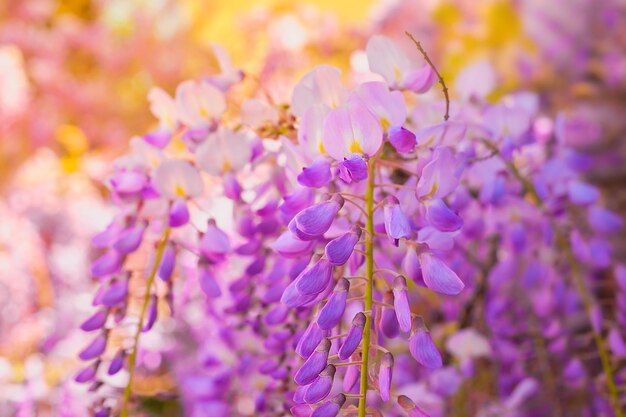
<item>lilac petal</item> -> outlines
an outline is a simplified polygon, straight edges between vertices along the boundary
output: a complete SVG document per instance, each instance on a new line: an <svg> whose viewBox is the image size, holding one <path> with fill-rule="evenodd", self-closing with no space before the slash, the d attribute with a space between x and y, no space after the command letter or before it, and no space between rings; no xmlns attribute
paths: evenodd
<svg viewBox="0 0 626 417"><path fill-rule="evenodd" d="M438 230L445 232L452 232L461 229L463 225L463 219L447 207L447 205L440 199L434 199L429 201L426 205L427 212L426 216L429 222Z"/></svg>
<svg viewBox="0 0 626 417"><path fill-rule="evenodd" d="M151 330L155 323L158 315L158 301L157 297L153 295L151 298L149 306L147 312L147 319L145 324L142 330L144 332Z"/></svg>
<svg viewBox="0 0 626 417"><path fill-rule="evenodd" d="M182 226L188 223L190 218L190 214L185 200L181 198L177 198L172 202L169 213L169 226L173 227L173 228Z"/></svg>
<svg viewBox="0 0 626 417"><path fill-rule="evenodd" d="M339 394L326 402L314 410L310 417L335 417L345 402L346 398L344 394Z"/></svg>
<svg viewBox="0 0 626 417"><path fill-rule="evenodd" d="M91 343L82 350L79 355L79 358L84 361L90 360L99 357L105 351L107 343L107 336L103 333L94 338Z"/></svg>
<svg viewBox="0 0 626 417"><path fill-rule="evenodd" d="M408 417L431 417L420 408L410 399L404 395L400 395L397 399L398 405L407 413Z"/></svg>
<svg viewBox="0 0 626 417"><path fill-rule="evenodd" d="M265 323L270 326L279 324L284 323L287 317L289 310L287 306L283 305L277 305L268 311L268 312L264 318Z"/></svg>
<svg viewBox="0 0 626 417"><path fill-rule="evenodd" d="M298 386L294 392L293 397L292 399L294 403L299 404L305 404L304 396L310 384L308 385L304 385Z"/></svg>
<svg viewBox="0 0 626 417"><path fill-rule="evenodd" d="M175 266L176 256L176 247L172 244L168 244L164 251L158 270L157 274L160 279L164 281L169 281L172 275Z"/></svg>
<svg viewBox="0 0 626 417"><path fill-rule="evenodd" d="M210 269L206 267L201 267L198 276L198 281L201 289L207 297L211 298L215 298L220 297L222 293L220 288L213 274Z"/></svg>
<svg viewBox="0 0 626 417"><path fill-rule="evenodd" d="M259 372L262 374L267 375L271 373L277 369L280 365L280 364L277 360L273 359L268 359L261 363L259 367Z"/></svg>
<svg viewBox="0 0 626 417"><path fill-rule="evenodd" d="M407 252L405 256L402 261L402 268L404 275L420 286L426 286L423 280L422 272L417 252L414 247L411 246L407 248Z"/></svg>
<svg viewBox="0 0 626 417"><path fill-rule="evenodd" d="M408 297L408 290L406 281L403 276L397 276L393 281L394 307L400 329L404 332L409 332L411 328L411 315Z"/></svg>
<svg viewBox="0 0 626 417"><path fill-rule="evenodd" d="M290 231L286 231L278 237L274 243L271 246L276 252L285 257L293 258L294 257L299 257L306 253L310 252L314 242L308 241L304 241L297 238Z"/></svg>
<svg viewBox="0 0 626 417"><path fill-rule="evenodd" d="M120 254L115 250L109 250L103 255L95 261L93 263L91 267L91 275L98 278L103 277L117 273L121 269L122 258Z"/></svg>
<svg viewBox="0 0 626 417"><path fill-rule="evenodd" d="M125 357L125 353L121 348L112 359L107 372L108 372L109 375L114 375L121 370L124 364Z"/></svg>
<svg viewBox="0 0 626 417"><path fill-rule="evenodd" d="M618 232L624 225L624 219L616 213L603 207L592 206L589 210L588 217L589 224L596 232L608 234Z"/></svg>
<svg viewBox="0 0 626 417"><path fill-rule="evenodd" d="M125 279L121 279L111 284L103 293L100 299L100 303L108 307L112 307L120 303L125 300L128 292L128 281Z"/></svg>
<svg viewBox="0 0 626 417"><path fill-rule="evenodd" d="M83 331L92 331L100 329L105 325L108 315L108 310L99 310L89 318L82 323L80 327Z"/></svg>
<svg viewBox="0 0 626 417"><path fill-rule="evenodd" d="M300 307L315 299L315 295L304 295L299 292L296 287L296 281L292 281L285 289L280 299L281 303L292 308Z"/></svg>
<svg viewBox="0 0 626 417"><path fill-rule="evenodd" d="M308 167L303 168L302 171L297 178L298 183L303 186L313 188L319 188L329 183L332 178L330 162L324 158L319 158Z"/></svg>
<svg viewBox="0 0 626 417"><path fill-rule="evenodd" d="M332 199L315 205L303 210L295 216L293 220L295 229L302 234L297 236L303 240L311 240L319 238L329 229L337 214L343 205L343 199L335 195Z"/></svg>
<svg viewBox="0 0 626 417"><path fill-rule="evenodd" d="M420 68L420 69L408 72L405 76L403 82L406 88L418 94L426 93L437 81L436 75L428 63Z"/></svg>
<svg viewBox="0 0 626 417"><path fill-rule="evenodd" d="M416 195L419 199L428 198L444 198L456 188L459 180L457 176L456 169L457 161L450 148L445 147L435 149L432 160L424 167L416 189Z"/></svg>
<svg viewBox="0 0 626 417"><path fill-rule="evenodd" d="M309 405L303 404L296 404L290 408L290 412L293 417L310 417L312 411Z"/></svg>
<svg viewBox="0 0 626 417"><path fill-rule="evenodd" d="M356 225L352 227L350 231L329 242L325 248L325 255L329 262L334 265L344 265L348 260L352 254L355 246L360 239L362 233L361 228Z"/></svg>
<svg viewBox="0 0 626 417"><path fill-rule="evenodd" d="M117 252L124 255L135 251L140 245L142 241L145 229L145 225L141 224L127 229L120 234L118 238L113 247Z"/></svg>
<svg viewBox="0 0 626 417"><path fill-rule="evenodd" d="M283 219L287 223L298 213L311 205L314 197L313 191L308 188L298 188L291 194L285 197L283 204L279 208L280 213L283 215Z"/></svg>
<svg viewBox="0 0 626 417"><path fill-rule="evenodd" d="M267 288L262 297L262 302L268 304L272 304L280 301L283 294L286 288L286 283L279 281L277 281L270 284Z"/></svg>
<svg viewBox="0 0 626 417"><path fill-rule="evenodd" d="M331 296L328 301L320 311L317 318L317 322L320 328L326 330L330 330L339 324L343 316L345 310L348 291L350 286L349 281L342 277L337 283Z"/></svg>
<svg viewBox="0 0 626 417"><path fill-rule="evenodd" d="M381 319L379 327L382 334L387 338L392 339L398 336L399 332L399 325L395 310L394 309L383 306L382 309ZM388 291L383 294L383 302L386 304L394 304L394 299L393 292Z"/></svg>
<svg viewBox="0 0 626 417"><path fill-rule="evenodd" d="M312 266L301 273L296 280L296 287L299 292L304 295L313 295L318 294L324 290L328 284L329 280L332 280L333 266L325 259L320 259Z"/></svg>
<svg viewBox="0 0 626 417"><path fill-rule="evenodd" d="M80 371L74 378L76 382L81 383L85 383L90 381L94 379L96 375L97 367L94 365L89 365Z"/></svg>
<svg viewBox="0 0 626 417"><path fill-rule="evenodd" d="M199 249L202 254L211 260L216 261L221 261L227 253L228 254L231 250L230 241L226 233L216 226L215 221L211 220L208 223L207 230L202 237L199 244Z"/></svg>
<svg viewBox="0 0 626 417"><path fill-rule="evenodd" d="M367 164L364 158L358 154L351 154L339 163L339 178L346 183L349 184L367 179L368 174L367 169Z"/></svg>
<svg viewBox="0 0 626 417"><path fill-rule="evenodd" d="M242 187L241 186L234 175L232 173L228 173L223 177L223 182L224 196L234 201L239 201L241 198Z"/></svg>
<svg viewBox="0 0 626 417"><path fill-rule="evenodd" d="M259 250L262 245L262 241L257 239L251 239L245 243L241 244L234 250L236 254L244 256L250 256L256 254Z"/></svg>
<svg viewBox="0 0 626 417"><path fill-rule="evenodd" d="M389 401L390 397L390 392L392 380L393 368L394 363L394 359L392 353L387 352L382 355L379 373L379 390L381 398L384 402Z"/></svg>
<svg viewBox="0 0 626 417"><path fill-rule="evenodd" d="M316 321L312 321L307 328L303 335L301 336L295 349L296 353L303 358L308 358L315 350L321 341L326 337L328 332L320 328Z"/></svg>
<svg viewBox="0 0 626 417"><path fill-rule="evenodd" d="M364 328L366 321L365 315L361 312L357 313L353 319L351 328L349 330L345 340L338 352L338 356L341 360L345 360L351 356L358 347L362 339L363 335Z"/></svg>
<svg viewBox="0 0 626 417"><path fill-rule="evenodd" d="M261 256L256 258L253 262L248 265L245 270L246 275L250 276L254 276L259 274L262 273L265 268L265 262L266 260L264 256Z"/></svg>
<svg viewBox="0 0 626 417"><path fill-rule="evenodd" d="M115 191L121 194L128 194L128 195L137 193L142 190L149 180L144 173L135 171L118 171L108 180Z"/></svg>
<svg viewBox="0 0 626 417"><path fill-rule="evenodd" d="M350 392L356 384L360 377L360 365L349 365L345 373L343 381L343 390L346 392Z"/></svg>
<svg viewBox="0 0 626 417"><path fill-rule="evenodd" d="M399 126L392 126L389 130L388 136L390 144L400 153L408 153L412 152L415 148L417 142L415 134L409 130L403 127Z"/></svg>
<svg viewBox="0 0 626 417"><path fill-rule="evenodd" d="M460 293L465 286L456 273L452 270L439 258L427 252L423 252L420 257L420 263L424 281L428 288L440 293L450 295L455 295Z"/></svg>
<svg viewBox="0 0 626 417"><path fill-rule="evenodd" d="M600 194L598 189L596 187L584 182L580 181L570 181L568 184L568 195L572 203L580 205L587 205L595 203L599 198Z"/></svg>
<svg viewBox="0 0 626 417"><path fill-rule="evenodd" d="M324 370L327 365L328 356L331 345L331 343L328 339L324 339L309 358L307 359L296 373L293 380L299 385L307 385L314 381L320 373Z"/></svg>
<svg viewBox="0 0 626 417"><path fill-rule="evenodd" d="M329 394L332 388L334 377L336 370L335 365L329 364L319 375L317 379L310 384L306 390L303 398L306 403L313 404L317 403L325 399Z"/></svg>
<svg viewBox="0 0 626 417"><path fill-rule="evenodd" d="M281 222L274 216L269 216L265 218L260 222L259 222L256 228L256 232L262 235L267 236L274 235L278 230L282 228Z"/></svg>
<svg viewBox="0 0 626 417"><path fill-rule="evenodd" d="M172 137L172 133L169 129L165 128L159 128L159 129L144 135L143 138L144 141L160 149L165 148L170 141Z"/></svg>
<svg viewBox="0 0 626 417"><path fill-rule="evenodd" d="M428 331L420 318L415 318L413 322L409 343L410 352L417 362L426 367L432 369L442 367L442 358L433 341L429 331Z"/></svg>
<svg viewBox="0 0 626 417"><path fill-rule="evenodd" d="M397 247L399 239L411 237L412 231L411 225L406 215L404 214L397 198L393 196L388 196L384 204L384 223L386 232Z"/></svg>

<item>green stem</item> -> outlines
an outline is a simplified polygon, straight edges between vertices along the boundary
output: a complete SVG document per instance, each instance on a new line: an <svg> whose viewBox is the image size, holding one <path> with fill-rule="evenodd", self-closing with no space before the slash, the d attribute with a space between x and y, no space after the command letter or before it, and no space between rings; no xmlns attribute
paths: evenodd
<svg viewBox="0 0 626 417"><path fill-rule="evenodd" d="M366 413L366 404L368 385L368 374L372 311L373 301L374 260L373 257L373 243L374 229L373 218L374 196L375 176L374 161L371 159L368 166L368 180L365 198L366 200L365 209L367 213L366 222L366 229L368 232L365 237L366 282L365 293L365 303L366 319L363 336L362 355L362 364L361 369L358 413L358 417L365 417Z"/></svg>
<svg viewBox="0 0 626 417"><path fill-rule="evenodd" d="M171 230L169 226L167 226L160 241L157 246L155 260L150 274L147 281L141 309L139 317L138 327L134 336L133 344L129 358L128 366L129 372L129 376L127 384L124 391L123 403L120 414L120 417L128 417L128 406L132 391L132 383L136 362L138 345L143 326L143 323L150 298L151 288L163 256L164 249L168 239Z"/></svg>

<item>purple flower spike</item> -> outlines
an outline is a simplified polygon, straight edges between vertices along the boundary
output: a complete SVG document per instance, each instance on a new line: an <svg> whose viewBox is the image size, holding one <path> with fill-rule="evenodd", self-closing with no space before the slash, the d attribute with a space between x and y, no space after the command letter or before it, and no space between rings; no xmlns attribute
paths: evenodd
<svg viewBox="0 0 626 417"><path fill-rule="evenodd" d="M403 276L397 276L394 280L393 285L394 307L400 329L404 332L409 332L411 328L411 315L408 297L408 290L406 281Z"/></svg>
<svg viewBox="0 0 626 417"><path fill-rule="evenodd" d="M368 174L367 171L367 164L365 160L361 155L357 154L352 154L339 163L339 178L345 182L345 183L350 184L353 182L358 182L366 179Z"/></svg>
<svg viewBox="0 0 626 417"><path fill-rule="evenodd" d="M385 229L388 235L392 240L395 246L398 246L399 239L403 238L407 238L411 236L412 230L409 220L403 212L398 199L393 196L388 196L384 204L384 221Z"/></svg>
<svg viewBox="0 0 626 417"><path fill-rule="evenodd" d="M218 298L221 294L221 290L219 286L216 281L214 276L210 269L206 267L202 267L198 273L198 278L200 287L207 297L212 298Z"/></svg>
<svg viewBox="0 0 626 417"><path fill-rule="evenodd" d="M325 246L325 253L326 257L331 264L339 266L345 264L349 259L353 252L355 246L360 239L362 232L360 227L355 225L350 230L350 231L331 241Z"/></svg>
<svg viewBox="0 0 626 417"><path fill-rule="evenodd" d="M100 299L100 303L108 307L112 307L120 303L125 300L128 292L128 279L121 279L111 284L109 288L104 291Z"/></svg>
<svg viewBox="0 0 626 417"><path fill-rule="evenodd" d="M80 327L85 332L92 331L100 329L105 325L108 315L107 310L99 310L89 318L82 323Z"/></svg>
<svg viewBox="0 0 626 417"><path fill-rule="evenodd" d="M327 332L321 329L315 321L312 321L309 325L304 333L299 340L295 350L297 354L304 358L309 358L321 341L327 334Z"/></svg>
<svg viewBox="0 0 626 417"><path fill-rule="evenodd" d="M345 402L346 398L344 394L339 394L326 402L314 410L310 417L335 417Z"/></svg>
<svg viewBox="0 0 626 417"><path fill-rule="evenodd" d="M94 338L91 343L80 352L79 358L84 361L90 360L98 357L105 351L107 342L107 336L103 333Z"/></svg>
<svg viewBox="0 0 626 417"><path fill-rule="evenodd" d="M447 205L440 199L432 199L426 204L427 212L426 216L429 222L437 229L443 232L452 232L461 229L463 225L463 219L447 207Z"/></svg>
<svg viewBox="0 0 626 417"><path fill-rule="evenodd" d="M289 228L296 236L302 240L314 240L320 237L329 229L337 214L344 204L343 198L337 195L329 200L314 205L299 212L290 223Z"/></svg>
<svg viewBox="0 0 626 417"><path fill-rule="evenodd" d="M121 254L127 254L133 252L138 248L142 241L145 229L145 225L141 224L130 228L122 232L117 240L113 246L116 251Z"/></svg>
<svg viewBox="0 0 626 417"><path fill-rule="evenodd" d="M190 214L186 203L184 199L178 198L173 201L170 208L169 217L169 225L172 227L180 227L188 223L190 218Z"/></svg>
<svg viewBox="0 0 626 417"><path fill-rule="evenodd" d="M397 399L398 405L407 413L408 417L431 417L420 408L409 398L403 395L399 395Z"/></svg>
<svg viewBox="0 0 626 417"><path fill-rule="evenodd" d="M337 283L331 296L328 301L321 310L317 318L317 322L320 328L324 330L330 330L339 324L343 315L346 305L347 295L349 290L350 284L348 280L342 277Z"/></svg>
<svg viewBox="0 0 626 417"><path fill-rule="evenodd" d="M424 324L422 318L416 317L413 321L409 342L410 353L415 358L417 362L426 367L432 369L438 368L442 366L442 358L433 341L429 331Z"/></svg>
<svg viewBox="0 0 626 417"><path fill-rule="evenodd" d="M94 363L94 365L90 365L81 370L74 378L76 382L81 383L85 383L90 381L94 379L96 374L97 368Z"/></svg>
<svg viewBox="0 0 626 417"><path fill-rule="evenodd" d="M296 279L296 287L299 292L304 295L313 295L318 294L324 290L332 278L333 266L325 259L320 259L312 266L303 271Z"/></svg>
<svg viewBox="0 0 626 417"><path fill-rule="evenodd" d="M307 385L314 381L318 376L326 367L331 343L329 339L324 339L309 358L304 363L296 373L293 380L299 385Z"/></svg>
<svg viewBox="0 0 626 417"><path fill-rule="evenodd" d="M308 167L303 168L302 171L297 178L298 183L303 186L313 188L319 188L329 183L332 178L330 163L326 158L320 157Z"/></svg>
<svg viewBox="0 0 626 417"><path fill-rule="evenodd" d="M354 387L359 379L360 375L360 365L351 365L347 367L347 369L343 381L343 390L346 392L351 392ZM360 360L360 356L359 358L354 360Z"/></svg>
<svg viewBox="0 0 626 417"><path fill-rule="evenodd" d="M168 244L164 252L157 274L160 279L164 281L169 281L172 275L175 266L176 254L176 249L174 245Z"/></svg>
<svg viewBox="0 0 626 417"><path fill-rule="evenodd" d="M123 350L120 349L113 358L109 366L108 370L108 374L110 375L114 375L122 369L124 362L125 358L125 354Z"/></svg>
<svg viewBox="0 0 626 417"><path fill-rule="evenodd" d="M379 375L379 390L381 398L384 402L389 401L390 397L390 392L392 379L394 360L392 353L387 352L382 356L381 361Z"/></svg>
<svg viewBox="0 0 626 417"><path fill-rule="evenodd" d="M341 348L339 349L338 356L341 360L345 360L351 356L358 347L362 339L363 335L364 328L366 321L366 317L361 311L354 316L352 323L352 325Z"/></svg>
<svg viewBox="0 0 626 417"><path fill-rule="evenodd" d="M380 325L380 330L385 337L392 339L399 335L399 325L395 309L384 306L383 305L382 310ZM392 291L386 291L383 296L383 303L394 305L394 296Z"/></svg>
<svg viewBox="0 0 626 417"><path fill-rule="evenodd" d="M115 250L110 250L103 255L94 262L91 267L91 275L98 278L103 277L117 273L121 267L122 258L119 253Z"/></svg>
<svg viewBox="0 0 626 417"><path fill-rule="evenodd" d="M209 220L206 233L203 234L199 244L199 249L202 254L214 262L218 262L224 259L224 257L231 251L230 241L226 233L216 226L215 220Z"/></svg>
<svg viewBox="0 0 626 417"><path fill-rule="evenodd" d="M424 281L428 288L440 293L450 295L455 295L461 292L465 286L456 273L452 270L439 258L427 252L421 254L420 261Z"/></svg>
<svg viewBox="0 0 626 417"><path fill-rule="evenodd" d="M403 127L397 126L392 126L389 130L388 136L390 144L400 153L408 153L413 151L417 143L415 134L409 130Z"/></svg>
<svg viewBox="0 0 626 417"><path fill-rule="evenodd" d="M335 365L329 364L319 375L319 377L313 382L307 388L303 398L306 403L313 404L317 403L325 399L329 394L331 390L336 370Z"/></svg>

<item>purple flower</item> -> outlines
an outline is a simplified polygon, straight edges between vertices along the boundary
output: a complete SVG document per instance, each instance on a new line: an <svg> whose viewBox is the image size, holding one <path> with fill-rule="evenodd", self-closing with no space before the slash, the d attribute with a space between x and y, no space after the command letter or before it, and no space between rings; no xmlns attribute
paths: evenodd
<svg viewBox="0 0 626 417"><path fill-rule="evenodd" d="M619 215L607 209L595 206L589 208L588 219L589 223L596 232L608 234L615 233L622 229L625 221Z"/></svg>
<svg viewBox="0 0 626 417"><path fill-rule="evenodd" d="M314 242L301 240L294 236L290 231L286 231L278 237L271 247L282 256L290 258L293 257L299 257L310 252Z"/></svg>
<svg viewBox="0 0 626 417"><path fill-rule="evenodd" d="M226 233L216 226L215 220L209 220L207 227L207 231L203 234L199 244L199 251L210 260L214 262L218 262L224 259L224 258L231 250L230 241Z"/></svg>
<svg viewBox="0 0 626 417"><path fill-rule="evenodd" d="M579 181L575 180L568 183L568 189L567 189L569 198L574 204L581 205L589 205L595 203L599 198L600 194L597 188L589 184Z"/></svg>
<svg viewBox="0 0 626 417"><path fill-rule="evenodd" d="M358 182L366 179L368 175L366 160L360 154L351 154L338 164L339 170L339 178L346 183L350 184L353 182Z"/></svg>
<svg viewBox="0 0 626 417"><path fill-rule="evenodd" d="M358 347L362 339L363 335L364 328L366 321L366 316L362 312L358 312L355 316L352 321L352 325L340 349L339 348L338 356L341 360L345 360L351 356Z"/></svg>
<svg viewBox="0 0 626 417"><path fill-rule="evenodd" d="M400 238L409 238L412 233L412 228L409 220L400 207L399 200L393 196L388 196L384 204L384 223L386 232L396 246L397 246Z"/></svg>
<svg viewBox="0 0 626 417"><path fill-rule="evenodd" d="M313 404L320 402L328 396L331 390L336 370L335 365L329 364L319 375L317 379L312 382L307 388L303 398L306 403Z"/></svg>
<svg viewBox="0 0 626 417"><path fill-rule="evenodd" d="M121 348L112 359L107 372L108 372L109 375L114 375L121 370L124 364L125 357L125 353Z"/></svg>
<svg viewBox="0 0 626 417"><path fill-rule="evenodd" d="M145 224L141 224L129 228L123 231L119 236L113 247L117 252L124 255L133 252L138 248L142 241L145 228Z"/></svg>
<svg viewBox="0 0 626 417"><path fill-rule="evenodd" d="M382 307L382 311L380 323L380 330L383 335L388 338L392 339L398 336L399 332L399 325L395 310L394 308L390 308L385 305ZM385 304L389 304L393 305L394 301L394 296L392 291L388 291L383 294L383 301Z"/></svg>
<svg viewBox="0 0 626 417"><path fill-rule="evenodd" d="M80 327L84 331L92 331L100 329L105 325L108 315L108 310L99 310L89 318L82 323Z"/></svg>
<svg viewBox="0 0 626 417"><path fill-rule="evenodd" d="M337 283L331 296L328 301L320 311L316 320L320 328L326 330L330 330L339 324L343 315L346 305L347 296L350 285L349 281L342 277Z"/></svg>
<svg viewBox="0 0 626 417"><path fill-rule="evenodd" d="M408 153L412 152L415 148L417 142L415 134L409 130L403 127L399 126L392 126L389 130L388 134L391 145L395 148L397 152L402 153Z"/></svg>
<svg viewBox="0 0 626 417"><path fill-rule="evenodd" d="M440 258L428 252L425 252L420 255L420 263L424 281L428 288L440 293L450 295L455 295L460 293L465 286L456 273L449 268Z"/></svg>
<svg viewBox="0 0 626 417"><path fill-rule="evenodd" d="M350 230L350 231L330 241L325 248L325 253L326 257L331 264L339 266L345 264L352 254L355 246L360 239L362 232L359 226L355 225Z"/></svg>
<svg viewBox="0 0 626 417"><path fill-rule="evenodd" d="M296 287L299 292L304 295L313 295L318 294L324 290L332 278L333 267L327 260L322 258L310 267L302 272L296 279Z"/></svg>
<svg viewBox="0 0 626 417"><path fill-rule="evenodd" d="M314 381L320 373L324 370L327 365L328 356L331 345L331 341L325 338L299 369L294 376L294 381L300 385L307 385Z"/></svg>
<svg viewBox="0 0 626 417"><path fill-rule="evenodd" d="M458 215L448 208L446 204L440 199L431 199L426 205L428 221L437 229L443 232L453 232L459 230L463 225L463 220Z"/></svg>
<svg viewBox="0 0 626 417"><path fill-rule="evenodd" d="M321 157L316 160L308 167L303 168L302 171L297 178L298 183L306 187L315 188L319 188L329 183L332 178L330 167L330 162L325 158Z"/></svg>
<svg viewBox="0 0 626 417"><path fill-rule="evenodd" d="M420 408L409 398L403 395L399 395L397 399L398 405L407 413L408 417L431 417Z"/></svg>
<svg viewBox="0 0 626 417"><path fill-rule="evenodd" d="M99 303L108 307L112 307L120 303L125 300L128 292L128 279L121 279L112 283L102 294L99 301Z"/></svg>
<svg viewBox="0 0 626 417"><path fill-rule="evenodd" d="M348 392L352 391L353 388L356 384L359 379L360 375L360 365L349 365L346 370L344 377L342 386L344 391ZM359 358L354 360L360 360L360 356Z"/></svg>
<svg viewBox="0 0 626 417"><path fill-rule="evenodd" d="M109 250L103 255L95 261L93 263L91 267L91 274L95 277L99 278L114 274L120 271L122 262L122 258L120 254L115 250Z"/></svg>
<svg viewBox="0 0 626 417"><path fill-rule="evenodd" d="M81 351L79 355L80 359L84 361L90 360L99 357L105 351L107 343L107 337L105 333L102 333L92 340L92 342Z"/></svg>
<svg viewBox="0 0 626 417"><path fill-rule="evenodd" d="M387 352L382 355L380 364L379 377L379 390L381 397L382 401L389 401L390 397L390 392L392 380L393 368L394 363L394 359L392 353Z"/></svg>
<svg viewBox="0 0 626 417"><path fill-rule="evenodd" d="M90 381L94 379L96 375L97 367L97 363L88 366L82 369L75 377L75 381L79 383L85 383Z"/></svg>
<svg viewBox="0 0 626 417"><path fill-rule="evenodd" d="M456 170L457 161L450 148L438 148L434 151L432 160L423 168L422 173L417 185L416 192L417 199L424 199L431 198L442 199L452 192L457 186L459 181Z"/></svg>
<svg viewBox="0 0 626 417"><path fill-rule="evenodd" d="M403 276L397 276L394 280L393 284L394 306L400 329L404 332L409 332L411 328L411 313L408 298L408 290L406 281Z"/></svg>
<svg viewBox="0 0 626 417"><path fill-rule="evenodd" d="M169 216L169 226L174 227L172 228L180 227L188 223L190 219L190 214L185 200L181 198L176 198L172 203L170 207Z"/></svg>
<svg viewBox="0 0 626 417"><path fill-rule="evenodd" d="M207 297L212 298L218 298L221 294L221 290L210 268L205 266L200 268L198 272L198 282L201 289Z"/></svg>
<svg viewBox="0 0 626 417"><path fill-rule="evenodd" d="M165 249L157 273L158 277L164 281L169 281L172 275L175 266L176 256L176 247L172 244L168 244Z"/></svg>
<svg viewBox="0 0 626 417"><path fill-rule="evenodd" d="M327 332L319 327L316 321L312 321L309 325L304 333L300 338L297 345L295 350L297 354L304 358L308 358L314 351L322 340L327 336Z"/></svg>
<svg viewBox="0 0 626 417"><path fill-rule="evenodd" d="M289 229L300 239L305 241L314 240L320 237L329 229L337 214L344 204L344 199L335 194L331 199L314 205L299 212L292 220L289 225Z"/></svg>
<svg viewBox="0 0 626 417"><path fill-rule="evenodd" d="M310 417L335 417L345 402L346 398L344 394L339 394L326 402L314 410Z"/></svg>
<svg viewBox="0 0 626 417"><path fill-rule="evenodd" d="M415 318L412 325L409 343L410 352L417 362L428 368L438 368L442 366L442 358L433 341L429 331L425 326L421 318Z"/></svg>

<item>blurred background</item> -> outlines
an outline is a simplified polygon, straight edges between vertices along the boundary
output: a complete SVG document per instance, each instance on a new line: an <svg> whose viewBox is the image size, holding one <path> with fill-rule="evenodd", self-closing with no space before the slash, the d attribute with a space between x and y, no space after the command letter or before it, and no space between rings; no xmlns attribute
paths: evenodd
<svg viewBox="0 0 626 417"><path fill-rule="evenodd" d="M101 180L107 176L111 161L125 150L131 138L156 126L145 95L155 85L171 93L180 81L217 71L217 60L212 47L216 43L227 48L235 64L274 93L276 102L287 102L293 82L313 65L324 62L346 69L368 66L363 49L368 37L379 32L406 43L405 29L421 40L451 86L459 79L471 86L477 73L492 73L497 86L492 94L494 100L508 92L527 88L540 94L544 111L571 128L564 139L595 161L587 176L606 191L608 206L623 214L626 206L625 177L626 131L626 4L617 0L344 0L290 1L268 0L6 0L0 4L0 416L81 415L71 413L85 407L71 379L78 365L75 355L86 339L77 326L87 315L94 287L88 273L91 236L107 224L112 215ZM619 246L618 259L624 260L624 245Z"/></svg>

